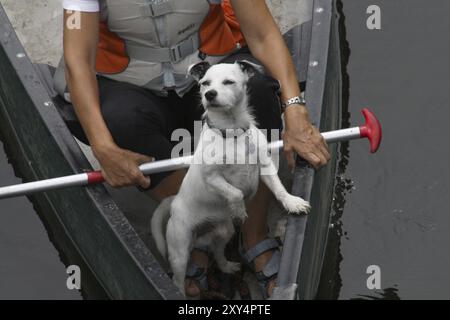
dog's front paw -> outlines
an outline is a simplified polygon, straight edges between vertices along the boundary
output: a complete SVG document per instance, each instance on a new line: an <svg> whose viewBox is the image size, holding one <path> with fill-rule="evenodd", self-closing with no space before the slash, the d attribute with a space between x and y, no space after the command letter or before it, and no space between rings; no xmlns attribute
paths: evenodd
<svg viewBox="0 0 450 320"><path fill-rule="evenodd" d="M288 195L282 204L289 214L290 213L294 213L298 214L303 213L307 214L310 210L310 206L309 202L302 199L302 198L290 195Z"/></svg>
<svg viewBox="0 0 450 320"><path fill-rule="evenodd" d="M222 272L232 274L240 270L241 268L241 264L237 262L227 261L225 262L227 263L220 265L219 264L219 268Z"/></svg>
<svg viewBox="0 0 450 320"><path fill-rule="evenodd" d="M247 212L244 201L238 201L240 202L236 202L230 203L230 205L231 215L233 219L238 219L242 221L243 222L247 217Z"/></svg>

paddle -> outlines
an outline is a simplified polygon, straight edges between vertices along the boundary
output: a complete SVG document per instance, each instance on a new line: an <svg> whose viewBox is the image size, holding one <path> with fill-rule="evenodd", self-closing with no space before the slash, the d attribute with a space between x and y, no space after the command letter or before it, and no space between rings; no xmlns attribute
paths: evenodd
<svg viewBox="0 0 450 320"><path fill-rule="evenodd" d="M9 186L0 188L0 199L10 198L69 187L96 185L105 181L100 171L91 172L32 182ZM373 154L377 151L380 144L382 135L381 126L378 120L375 116L368 108L362 110L366 122L363 126L344 129L322 133L322 135L328 143L364 138L368 138L370 145L370 150ZM192 163L193 156L186 156L177 158L152 162L141 165L140 169L144 175L148 175L156 173L175 170L188 167ZM268 148L271 150L276 150L283 147L283 141L276 141L269 144Z"/></svg>

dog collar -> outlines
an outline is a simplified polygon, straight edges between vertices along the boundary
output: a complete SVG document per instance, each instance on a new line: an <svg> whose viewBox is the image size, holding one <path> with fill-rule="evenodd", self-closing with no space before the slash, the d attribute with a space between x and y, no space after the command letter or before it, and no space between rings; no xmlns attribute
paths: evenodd
<svg viewBox="0 0 450 320"><path fill-rule="evenodd" d="M222 136L224 139L232 137L235 139L236 139L243 134L247 132L250 128L251 127L245 127L233 129L221 129L214 127L210 124L209 118L206 116L205 118L205 122L210 129L214 129L220 132ZM240 134L236 134L236 132L240 132ZM231 135L230 134L231 132L235 133Z"/></svg>

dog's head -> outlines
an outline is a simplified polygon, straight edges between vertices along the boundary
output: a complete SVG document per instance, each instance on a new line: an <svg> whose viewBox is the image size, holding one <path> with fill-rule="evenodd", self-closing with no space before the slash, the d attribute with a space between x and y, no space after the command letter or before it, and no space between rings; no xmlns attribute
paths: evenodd
<svg viewBox="0 0 450 320"><path fill-rule="evenodd" d="M217 110L222 109L225 111L232 109L233 107L241 105L247 97L247 83L250 78L256 74L262 72L262 67L247 61L238 61L233 64L219 64L211 66L208 62L201 62L190 67L188 73L199 83L201 96L203 105L206 109L213 108Z"/></svg>

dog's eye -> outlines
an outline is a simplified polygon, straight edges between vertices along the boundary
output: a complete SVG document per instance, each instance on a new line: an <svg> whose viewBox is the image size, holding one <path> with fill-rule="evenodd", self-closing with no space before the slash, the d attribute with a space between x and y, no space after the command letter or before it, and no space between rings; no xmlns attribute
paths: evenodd
<svg viewBox="0 0 450 320"><path fill-rule="evenodd" d="M225 85L230 85L235 84L235 81L229 80L224 80L223 83Z"/></svg>
<svg viewBox="0 0 450 320"><path fill-rule="evenodd" d="M202 86L209 86L210 85L210 81L203 81L203 82L199 84Z"/></svg>

